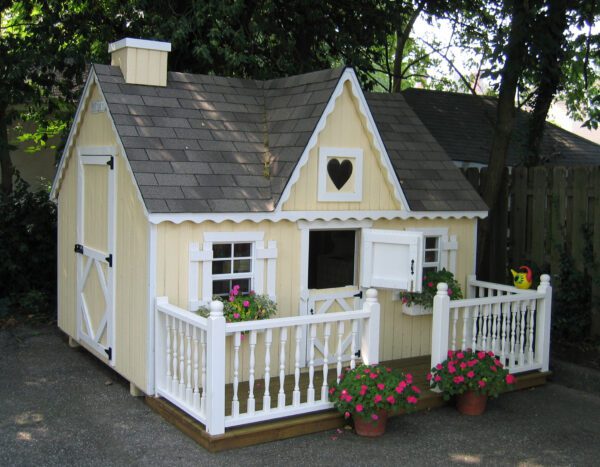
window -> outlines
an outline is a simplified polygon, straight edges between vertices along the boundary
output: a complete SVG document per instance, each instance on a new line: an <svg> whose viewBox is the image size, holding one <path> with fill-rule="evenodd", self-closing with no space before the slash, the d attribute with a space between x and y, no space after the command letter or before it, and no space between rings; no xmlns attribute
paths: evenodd
<svg viewBox="0 0 600 467"><path fill-rule="evenodd" d="M424 240L424 247L423 270L423 274L433 271L437 271L441 269L441 236L431 236L425 235Z"/></svg>
<svg viewBox="0 0 600 467"><path fill-rule="evenodd" d="M320 289L342 287L355 284L355 268L356 234L355 230L312 230L309 234L308 289Z"/></svg>
<svg viewBox="0 0 600 467"><path fill-rule="evenodd" d="M212 280L213 294L220 296L227 296L234 285L239 285L242 293L247 293L252 290L253 266L253 243L213 243Z"/></svg>

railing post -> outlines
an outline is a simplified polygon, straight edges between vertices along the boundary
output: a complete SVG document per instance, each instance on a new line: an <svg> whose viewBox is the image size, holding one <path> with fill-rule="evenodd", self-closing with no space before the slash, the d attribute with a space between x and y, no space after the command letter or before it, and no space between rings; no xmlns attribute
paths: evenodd
<svg viewBox="0 0 600 467"><path fill-rule="evenodd" d="M467 276L467 293L466 297L469 298L476 298L476 288L472 283L476 280L476 276L477 275L473 274Z"/></svg>
<svg viewBox="0 0 600 467"><path fill-rule="evenodd" d="M158 387L166 390L166 383L165 379L166 375L166 365L170 364L166 360L166 317L160 313L158 309L159 305L168 305L168 297L157 297L155 301L155 310L153 319L155 320L154 331L155 336L154 369L155 380L154 382L155 392Z"/></svg>
<svg viewBox="0 0 600 467"><path fill-rule="evenodd" d="M437 293L433 301L432 343L431 358L431 368L446 359L448 350L449 316L450 312L449 310L450 298L448 295L448 285L445 283L438 283L437 288Z"/></svg>
<svg viewBox="0 0 600 467"><path fill-rule="evenodd" d="M376 289L371 288L366 291L366 300L363 306L364 311L369 312L369 317L366 324L363 328L361 339L361 355L363 362L368 365L379 363L379 350L380 318L380 305L377 299L378 293Z"/></svg>
<svg viewBox="0 0 600 467"><path fill-rule="evenodd" d="M207 337L207 358L206 362L207 368L206 394L207 420L207 430L209 434L214 435L224 434L225 429L224 425L225 411L225 364L226 360L225 337L225 319L223 315L223 303L219 301L212 301L210 304L210 314L208 318Z"/></svg>
<svg viewBox="0 0 600 467"><path fill-rule="evenodd" d="M536 360L542 364L541 370L545 372L549 370L550 343L551 331L551 317L552 295L552 288L550 284L550 276L544 273L540 278L540 283L536 291L545 295L543 299L540 299L537 307L536 326L535 332L536 336L535 350L536 354Z"/></svg>

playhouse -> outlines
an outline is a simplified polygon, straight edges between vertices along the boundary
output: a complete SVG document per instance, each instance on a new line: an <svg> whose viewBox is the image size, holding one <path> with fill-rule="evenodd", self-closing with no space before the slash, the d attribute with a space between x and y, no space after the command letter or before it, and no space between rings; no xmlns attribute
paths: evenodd
<svg viewBox="0 0 600 467"><path fill-rule="evenodd" d="M172 402L203 421L223 409L205 385L216 377L235 386L233 409L235 417L238 382L250 382L249 414L256 412L252 387L256 379L283 378L324 366L323 372L360 355L361 345L369 337L371 359L387 360L432 354L432 314L407 314L397 296L397 290L418 290L427 271L448 268L464 285L474 271L477 219L487 216L486 206L400 95L364 93L352 68L339 68L266 81L167 72L168 43L125 38L110 45L112 65L92 65L51 193L58 206L58 327L132 383L132 391L164 396L175 391ZM270 296L279 304L273 330L263 323L221 328L223 321L201 318L192 312L216 295L226 294L233 285ZM306 400L316 400L309 387L309 396L294 396L292 416ZM353 309L368 327L328 317L353 316ZM282 391L272 399L272 413L286 404ZM260 401L269 412L271 397L267 389ZM367 314L377 299L377 317ZM227 337L215 342L216 329ZM222 425L210 431L222 433Z"/></svg>

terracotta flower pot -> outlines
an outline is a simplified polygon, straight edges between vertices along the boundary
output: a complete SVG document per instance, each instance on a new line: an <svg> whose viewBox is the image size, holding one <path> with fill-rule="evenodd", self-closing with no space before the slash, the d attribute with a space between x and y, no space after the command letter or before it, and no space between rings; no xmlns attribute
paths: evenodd
<svg viewBox="0 0 600 467"><path fill-rule="evenodd" d="M487 395L483 394L480 395L471 391L469 391L462 394L456 396L456 406L458 411L463 414L468 415L481 415L485 411L487 400Z"/></svg>
<svg viewBox="0 0 600 467"><path fill-rule="evenodd" d="M377 437L383 435L385 431L387 422L388 414L385 410L381 410L376 413L377 419L375 420L370 416L364 418L355 414L353 416L355 430L358 435L368 437Z"/></svg>

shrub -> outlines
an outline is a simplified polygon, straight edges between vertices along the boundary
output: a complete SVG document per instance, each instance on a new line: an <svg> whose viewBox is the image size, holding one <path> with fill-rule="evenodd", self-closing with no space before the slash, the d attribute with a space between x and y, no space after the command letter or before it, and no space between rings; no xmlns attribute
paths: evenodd
<svg viewBox="0 0 600 467"><path fill-rule="evenodd" d="M433 308L433 300L437 292L437 284L443 282L448 283L448 293L451 300L455 300L462 299L463 297L460 285L455 279L453 274L445 269L438 271L432 271L424 273L422 281L422 292L408 292L406 291L400 292L400 298L403 304L410 305L420 305L429 308Z"/></svg>
<svg viewBox="0 0 600 467"><path fill-rule="evenodd" d="M226 322L235 322L255 320L267 319L276 313L276 303L270 299L267 295L258 295L251 291L246 296L239 292L239 285L235 285L231 291L227 299L216 295L213 299L224 303L223 312ZM203 305L197 312L200 316L208 317L210 313L209 307Z"/></svg>

